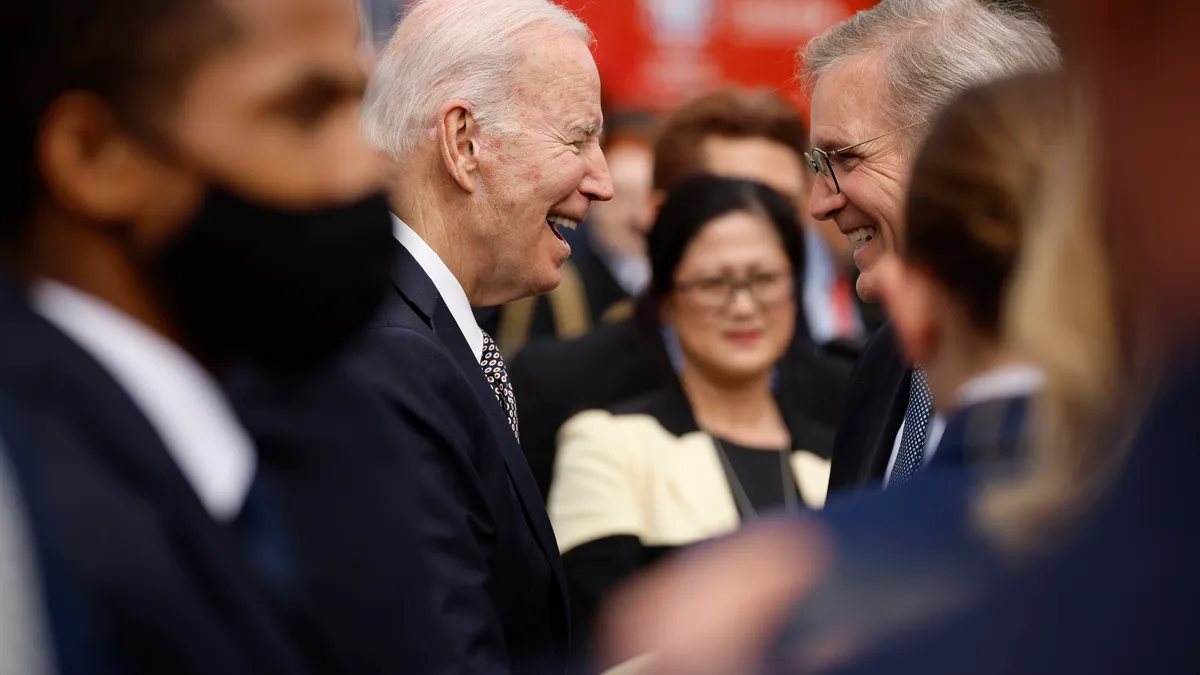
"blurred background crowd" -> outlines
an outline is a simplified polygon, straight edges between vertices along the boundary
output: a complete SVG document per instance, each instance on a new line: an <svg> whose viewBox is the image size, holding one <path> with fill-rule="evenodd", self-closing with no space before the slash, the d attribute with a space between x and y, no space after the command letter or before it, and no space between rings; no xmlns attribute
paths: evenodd
<svg viewBox="0 0 1200 675"><path fill-rule="evenodd" d="M0 9L11 42L0 48L4 161L11 167L0 229L0 675L510 673L692 675L839 673L1200 673L1195 488L1200 398L1197 223L1188 205L1200 52L1191 35L1200 7L1178 0L290 0L44 0Z"/></svg>

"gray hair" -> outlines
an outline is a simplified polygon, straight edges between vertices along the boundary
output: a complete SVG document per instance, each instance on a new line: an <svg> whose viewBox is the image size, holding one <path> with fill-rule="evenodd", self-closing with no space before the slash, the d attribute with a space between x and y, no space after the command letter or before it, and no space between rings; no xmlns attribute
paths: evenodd
<svg viewBox="0 0 1200 675"><path fill-rule="evenodd" d="M361 116L362 131L369 145L398 159L413 151L423 134L430 132L440 106L452 99L468 100L474 120L481 126L503 134L505 122L515 115L517 90L512 81L522 61L525 38L536 28L548 35L574 35L590 45L592 32L571 12L547 0L421 0L412 5L382 53L364 99Z"/></svg>
<svg viewBox="0 0 1200 675"><path fill-rule="evenodd" d="M879 57L886 81L884 116L897 128L931 118L964 91L990 81L1026 72L1047 72L1059 69L1061 58L1052 32L1037 13L1021 2L985 2L981 0L884 0L874 8L859 13L810 41L800 53L801 77L810 89L822 75L845 61L869 53Z"/></svg>

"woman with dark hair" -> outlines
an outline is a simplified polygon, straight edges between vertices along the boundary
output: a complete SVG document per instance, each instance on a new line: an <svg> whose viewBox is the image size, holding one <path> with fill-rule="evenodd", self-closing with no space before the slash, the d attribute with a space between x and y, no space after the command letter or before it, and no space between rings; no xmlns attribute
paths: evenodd
<svg viewBox="0 0 1200 675"><path fill-rule="evenodd" d="M669 550L733 531L741 524L774 510L798 512L821 507L826 492L831 433L800 410L781 407L771 387L775 366L791 344L796 320L795 278L802 273L803 240L793 207L779 194L759 183L700 175L683 181L671 190L647 241L653 276L649 291L657 322L673 333L681 361L677 383L609 410L586 410L568 421L560 431L555 477L549 497L549 511L564 560L575 628L585 632L599 603L615 584Z"/></svg>

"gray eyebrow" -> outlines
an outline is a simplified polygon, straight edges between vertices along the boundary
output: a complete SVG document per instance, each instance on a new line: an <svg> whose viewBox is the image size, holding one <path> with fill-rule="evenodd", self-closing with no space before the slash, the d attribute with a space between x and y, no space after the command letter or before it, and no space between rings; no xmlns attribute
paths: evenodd
<svg viewBox="0 0 1200 675"><path fill-rule="evenodd" d="M602 130L602 125L592 122L585 122L587 123L576 124L571 127L571 131L574 132L583 134L589 137L599 135Z"/></svg>

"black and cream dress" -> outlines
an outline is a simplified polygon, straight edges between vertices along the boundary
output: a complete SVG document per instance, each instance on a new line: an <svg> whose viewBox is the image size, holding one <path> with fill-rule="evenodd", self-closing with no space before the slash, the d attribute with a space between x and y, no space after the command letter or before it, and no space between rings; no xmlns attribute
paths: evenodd
<svg viewBox="0 0 1200 675"><path fill-rule="evenodd" d="M790 449L747 448L725 439L717 439L698 428L686 396L678 384L607 410L587 410L571 418L560 430L554 477L547 504L564 564L570 596L573 634L587 636L595 610L613 588L628 576L675 549L733 532L744 522L785 507L800 510L819 509L823 505L829 478L829 459L834 431L793 410L781 410L792 440Z"/></svg>

